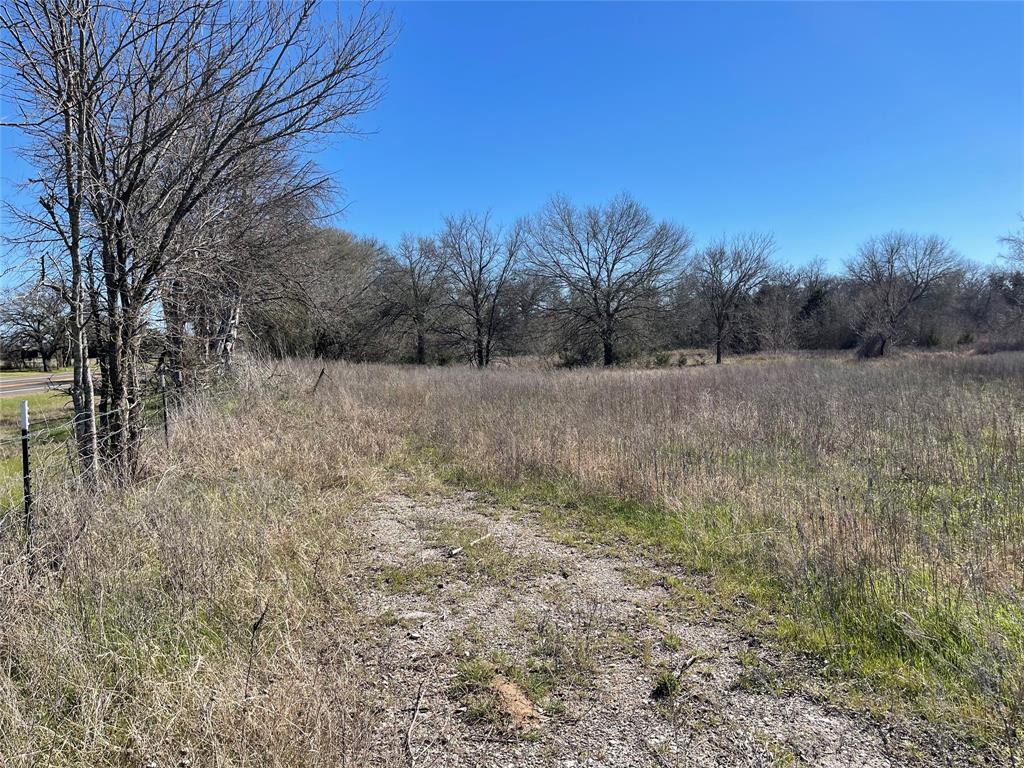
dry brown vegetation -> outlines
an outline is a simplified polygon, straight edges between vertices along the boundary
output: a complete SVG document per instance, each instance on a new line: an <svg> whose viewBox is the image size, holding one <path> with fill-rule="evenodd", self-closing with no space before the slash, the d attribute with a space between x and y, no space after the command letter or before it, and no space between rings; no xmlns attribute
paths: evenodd
<svg viewBox="0 0 1024 768"><path fill-rule="evenodd" d="M747 599L767 610L773 633L801 648L822 654L843 671L929 715L988 731L1015 727L1022 690L1024 623L1021 601L1024 507L1021 454L1024 357L930 355L871 365L840 359L799 359L722 369L631 372L482 372L336 367L323 402L340 393L353 420L372 419L359 429L375 433L383 423L408 443L408 451L468 482L549 504L549 518L558 526L584 527L609 539L634 541L714 579L718 593Z"/></svg>
<svg viewBox="0 0 1024 768"><path fill-rule="evenodd" d="M408 763L392 701L371 681L381 657L378 619L357 608L366 583L354 576L369 499L399 482L411 491L459 486L489 491L500 506L526 506L565 543L645 556L674 567L682 580L676 592L690 613L729 621L788 650L802 650L836 702L927 722L1006 762L1016 747L1024 652L1022 581L1024 354L983 357L932 355L869 363L840 359L791 359L747 365L640 371L523 371L331 365L316 388L320 364L291 362L251 364L232 388L177 407L167 451L158 431L144 453L145 480L129 491L110 488L87 497L63 480L60 453L39 479L38 576L27 582L16 516L4 520L0 603L0 762L7 764L323 764ZM511 563L498 552L474 562L471 579L511 582L549 563ZM374 589L417 590L401 579L434 578L428 566L377 574Z"/></svg>

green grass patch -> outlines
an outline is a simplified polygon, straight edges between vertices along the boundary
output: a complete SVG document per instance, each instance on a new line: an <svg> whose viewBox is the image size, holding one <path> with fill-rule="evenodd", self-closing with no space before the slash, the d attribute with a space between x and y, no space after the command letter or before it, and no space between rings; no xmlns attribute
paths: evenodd
<svg viewBox="0 0 1024 768"><path fill-rule="evenodd" d="M20 398L0 398L0 509L7 509L20 505L22 500L23 470L19 420L20 400L29 400L30 428L32 435L30 446L33 458L34 471L38 471L43 458L52 451L52 447L70 437L71 431L69 404L71 400L66 394L55 391L35 394Z"/></svg>
<svg viewBox="0 0 1024 768"><path fill-rule="evenodd" d="M4 397L0 399L0 435L18 434L20 406L21 401L27 400L29 404L30 428L35 430L40 422L66 417L69 422L71 418L70 403L70 397L62 392L54 390L23 396Z"/></svg>
<svg viewBox="0 0 1024 768"><path fill-rule="evenodd" d="M904 561L899 581L890 572L866 563L839 573L811 557L798 572L778 559L776 545L793 532L777 530L778 522L759 517L754 510L738 510L725 503L698 507L662 505L587 491L570 479L549 471L537 471L516 482L471 473L437 450L414 451L411 461L428 463L443 483L489 492L498 504L535 509L548 527L570 541L574 536L608 549L630 548L708 579L712 589L709 596L676 580L673 597L696 612L728 616L748 629L787 648L820 657L822 670L849 692L848 703L905 712L954 728L982 745L1000 738L1000 718L1011 713L1024 689L1024 608L1013 592L964 595L957 601L942 589L931 563ZM942 505L946 489L919 498L922 505ZM998 659L981 657L995 643L1003 655ZM749 676L760 680L760 671Z"/></svg>
<svg viewBox="0 0 1024 768"><path fill-rule="evenodd" d="M424 595L441 589L446 571L445 563L439 562L429 562L406 567L398 566L386 566L381 569L378 575L379 586L385 591L391 594L409 594Z"/></svg>

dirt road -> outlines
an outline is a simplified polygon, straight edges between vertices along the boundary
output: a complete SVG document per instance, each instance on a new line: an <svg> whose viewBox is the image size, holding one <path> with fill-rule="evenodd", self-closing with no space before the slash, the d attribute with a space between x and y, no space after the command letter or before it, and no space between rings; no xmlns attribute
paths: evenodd
<svg viewBox="0 0 1024 768"><path fill-rule="evenodd" d="M382 634L377 673L398 706L389 707L395 722L378 721L378 726L405 732L406 755L416 765L640 768L816 766L836 768L966 764L965 754L934 745L909 747L907 725L896 726L832 705L810 685L793 684L793 662L687 601L674 585L693 581L635 556L557 540L531 520L531 514L494 508L468 493L465 498L419 501L399 495L382 499L369 514L360 551L366 560L352 563L355 578L363 582L362 610L381 618ZM501 712L509 686L516 703ZM510 718L518 727L518 737L507 730Z"/></svg>

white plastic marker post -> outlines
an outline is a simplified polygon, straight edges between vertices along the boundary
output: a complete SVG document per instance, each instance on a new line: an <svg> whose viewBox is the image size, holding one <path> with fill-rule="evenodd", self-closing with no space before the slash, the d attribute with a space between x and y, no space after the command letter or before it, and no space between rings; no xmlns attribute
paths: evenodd
<svg viewBox="0 0 1024 768"><path fill-rule="evenodd" d="M32 501L31 478L29 451L29 421L28 400L22 400L20 406L20 421L22 444L24 494L24 521L26 536L26 551L29 561L30 575L32 570Z"/></svg>

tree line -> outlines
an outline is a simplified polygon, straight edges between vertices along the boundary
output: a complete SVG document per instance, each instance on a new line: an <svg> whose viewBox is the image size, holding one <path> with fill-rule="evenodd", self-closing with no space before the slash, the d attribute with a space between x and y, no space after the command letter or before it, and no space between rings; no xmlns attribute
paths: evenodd
<svg viewBox="0 0 1024 768"><path fill-rule="evenodd" d="M698 245L686 227L656 218L628 194L590 207L557 196L534 215L504 225L485 212L445 217L436 232L410 235L391 245L321 226L336 196L331 180L311 159L323 142L356 131L355 120L382 97L380 67L395 37L388 12L366 4L349 13L314 0L239 3L227 0L7 0L0 11L0 75L13 116L3 124L21 131L20 154L29 170L19 197L6 201L8 219L18 226L8 243L8 266L30 276L20 289L4 297L0 331L7 348L68 362L80 476L93 483L104 466L124 480L137 474L146 384L159 376L180 387L229 369L240 339L263 352L419 363L467 362L482 368L511 355L554 355L566 365L615 364L651 351L710 344L717 355L768 349L860 348L864 354L887 354L895 345L1019 344L1024 291L1022 233L1006 237L1007 261L994 269L971 267L942 238L894 232L865 241L842 273L832 274L819 265L798 269L783 267L770 234L744 233Z"/></svg>
<svg viewBox="0 0 1024 768"><path fill-rule="evenodd" d="M797 268L783 264L770 233L745 233L717 238L697 247L691 233L681 225L655 219L646 207L626 194L599 206L577 206L564 197L555 197L536 214L502 227L487 213L445 217L436 234L404 236L393 246L337 230L315 230L292 254L297 295L283 301L253 303L246 324L250 342L270 353L426 364L460 362L485 367L497 358L527 355L553 356L564 365L610 365L676 348L708 347L719 363L725 354L785 350L855 350L863 356L884 356L897 346L994 349L1024 347L1024 230L1001 238L1005 258L989 268L971 264L940 236L893 232L866 239L838 271L831 272L820 262Z"/></svg>
<svg viewBox="0 0 1024 768"><path fill-rule="evenodd" d="M678 225L656 221L644 206L625 194L601 206L580 208L557 196L536 215L503 228L487 213L445 217L435 235L404 235L395 246L317 225L311 216L294 217L289 237L248 246L245 257L231 264L230 291L173 275L158 304L159 316L143 326L143 356L164 361L175 376L229 365L240 330L247 344L265 353L421 364L459 362L486 368L496 357L531 355L553 357L565 365L614 364L675 348L707 347L720 363L724 354L788 350L856 350L863 356L882 356L898 345L991 350L1024 347L1024 230L1004 236L1002 263L985 268L970 264L939 237L893 232L865 240L839 273L829 273L819 261L797 269L780 263L772 236L758 232L718 238L696 249L690 232ZM69 359L72 347L68 314L58 294L38 284L30 290L9 293L0 312L0 345L9 350L26 350L44 361ZM102 347L103 326L93 323L86 329L94 349Z"/></svg>

